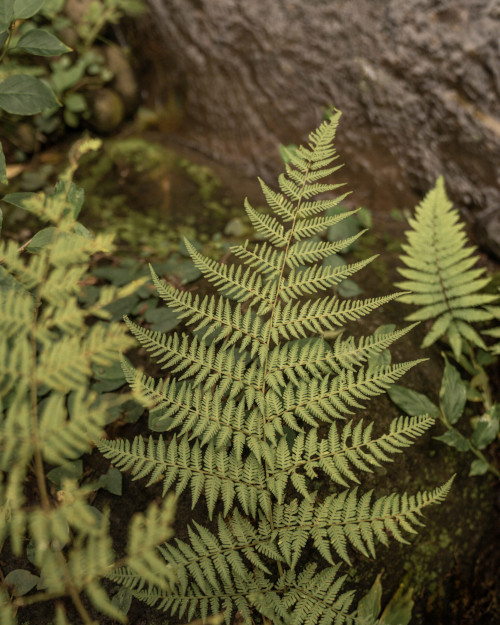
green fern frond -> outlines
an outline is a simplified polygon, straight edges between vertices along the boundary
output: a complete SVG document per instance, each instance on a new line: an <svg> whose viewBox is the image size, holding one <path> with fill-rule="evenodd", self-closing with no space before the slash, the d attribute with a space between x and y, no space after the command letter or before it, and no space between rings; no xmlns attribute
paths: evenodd
<svg viewBox="0 0 500 625"><path fill-rule="evenodd" d="M271 306L273 299L272 285L268 283L264 285L258 272L252 271L250 267L244 272L242 266L230 265L225 265L204 256L186 239L183 240L194 264L211 283L220 288L219 292L225 296L240 302L244 302L249 301L250 305L264 303L267 307Z"/></svg>
<svg viewBox="0 0 500 625"><path fill-rule="evenodd" d="M80 387L72 396L70 414L67 408L65 395L57 392L52 393L41 410L39 434L42 452L47 461L53 464L62 464L67 461L78 458L83 454L90 451L93 441L101 437L107 421L107 405L99 401L96 395L85 391Z"/></svg>
<svg viewBox="0 0 500 625"><path fill-rule="evenodd" d="M100 440L97 447L117 467L150 484L162 481L164 493L172 487L178 496L187 491L193 506L201 505L212 522L210 529L195 523L187 524L187 539L167 541L159 550L163 562L154 570L172 573L162 588L124 565L108 575L139 599L187 619L223 611L228 625L237 610L246 625L254 623L256 609L278 625L342 624L347 618L353 594L340 591L344 580L334 560L350 561L352 551L374 557L376 542L386 543L390 537L405 543L405 532L415 532L425 507L443 500L451 484L412 496L395 494L376 499L371 492L360 494L351 484L362 484L361 477L408 447L434 423L430 416L394 419L387 432L373 435L373 425L352 417L341 425L334 422L354 414L421 361L378 366L374 359L414 326L353 338L343 328L407 292L360 300L343 300L332 294L317 299L318 291L329 289L367 265L373 258L334 268L322 261L353 243L361 234L339 241L307 240L353 215L354 210L327 217L319 214L337 206L346 196L332 197L341 185L324 183L324 178L338 169L332 144L339 118L338 112L311 134L308 145L289 153L286 173L280 176L276 192L261 180L261 187L272 214L260 213L245 201L246 213L262 241L232 247L239 264L217 263L185 242L194 263L218 292L204 297L168 285L152 270L152 278L160 297L196 335L174 332L168 336L142 328L126 318L130 331L163 369L164 378L156 379L139 371L123 359L124 375L138 397L148 406L158 428L172 432L146 442L139 436L133 442ZM312 566L299 567L312 545L329 567L319 571ZM331 495L321 500L312 482L321 477L331 483ZM456 300L469 294L456 288ZM331 195L324 200L315 197L324 191ZM300 496L289 500L292 487Z"/></svg>
<svg viewBox="0 0 500 625"><path fill-rule="evenodd" d="M285 231L284 227L277 219L270 215L261 214L252 207L247 199L245 201L245 209L250 221L257 232L270 241L270 243L280 248L286 246L288 242L285 236Z"/></svg>
<svg viewBox="0 0 500 625"><path fill-rule="evenodd" d="M180 434L191 432L201 440L202 445L206 445L210 440L215 439L217 446L226 444L231 439L234 446L240 449L245 439L259 439L262 433L262 428L260 422L254 421L254 429L247 423L251 420L247 415L245 399L224 402L222 393L219 389L212 395L204 394L200 388L194 388L186 382L176 384L175 380L158 380L137 371L123 359L122 364L125 377L130 386L141 396L151 402L150 406L157 409L158 422L163 421L168 424L168 430L181 426Z"/></svg>
<svg viewBox="0 0 500 625"><path fill-rule="evenodd" d="M326 230L331 227L336 225L345 219L355 214L357 210L345 211L339 214L326 217L317 217L298 220L293 230L293 239L296 241L300 241L314 236Z"/></svg>
<svg viewBox="0 0 500 625"><path fill-rule="evenodd" d="M281 594L282 616L286 616L285 608L291 609L291 624L296 625L315 625L319 623L326 625L340 625L344 623L354 597L353 591L340 592L346 580L346 575L339 575L339 565L328 567L318 572L315 564L310 563L298 574L293 569L288 571L277 583L277 594Z"/></svg>
<svg viewBox="0 0 500 625"><path fill-rule="evenodd" d="M286 421L290 413L297 418L314 427L318 426L316 419L330 422L332 418L344 418L344 414L352 414L351 407L364 408L359 402L382 393L393 383L423 360L418 360L399 364L375 368L361 369L356 372L349 370L342 370L338 376L326 376L321 379L313 378L306 383L301 381L296 385L291 383L286 386L282 394L282 401L276 398L276 410L271 413L267 419L268 423L279 418Z"/></svg>
<svg viewBox="0 0 500 625"><path fill-rule="evenodd" d="M246 363L246 359L237 352L233 346L228 346L223 343L218 350L214 343L208 345L194 337L191 341L189 335L174 333L169 335L159 332L155 332L142 328L125 317L125 321L130 330L139 341L150 353L157 363L162 365L162 369L170 368L173 373L182 373L180 380L194 376L192 383L193 387L202 386L205 391L217 384L221 386L225 392L229 392L231 399L248 386L256 390L262 386L262 371L257 369L254 376Z"/></svg>
<svg viewBox="0 0 500 625"><path fill-rule="evenodd" d="M262 540L277 533L277 544L284 559L293 568L296 564L309 539L312 538L314 546L326 561L333 564L331 549L342 559L350 563L347 547L350 545L367 557L375 557L375 540L387 545L389 536L400 542L407 542L401 531L416 533L415 527L423 525L420 518L425 507L442 502L451 488L453 478L442 486L428 492L420 492L412 496L395 494L382 497L372 502L372 494L370 490L359 498L356 489L327 497L324 501L317 505L313 499L303 499L299 505L295 500L283 507L273 507L273 526L266 520L262 520L259 525L259 534Z"/></svg>
<svg viewBox="0 0 500 625"><path fill-rule="evenodd" d="M353 337L349 337L345 340L341 334L336 340L333 347L334 357L340 366L348 368L365 362L369 357L379 354L390 347L392 343L398 340L412 330L418 324L413 324L402 329L391 332L383 333L379 333L359 338L357 343Z"/></svg>
<svg viewBox="0 0 500 625"><path fill-rule="evenodd" d="M168 306L178 313L179 319L184 319L187 324L194 325L193 331L205 330L203 337L204 341L208 337L217 342L228 339L230 345L241 341L241 350L250 345L252 355L258 352L264 358L267 351L265 327L261 319L250 310L243 312L240 304L236 304L233 309L229 300L224 297L217 298L209 297L202 299L197 295L193 296L189 291L182 292L165 283L156 275L152 268L153 281L161 298L166 302Z"/></svg>
<svg viewBox="0 0 500 625"><path fill-rule="evenodd" d="M470 324L474 322L490 320L492 316L485 306L498 298L494 295L479 293L489 282L490 278L480 278L486 270L473 267L478 261L474 248L466 246L467 240L458 212L447 198L443 178L439 177L435 186L416 208L415 218L408 221L412 229L407 232L408 243L402 246L405 254L400 257L407 267L397 269L406 280L398 283L398 287L412 292L401 297L402 302L417 305L419 309L405 318L412 320L422 320L435 319L433 326L424 339L421 347L427 347L447 333L455 355L459 357L462 350L462 340L467 340L480 347L486 348L483 340Z"/></svg>
<svg viewBox="0 0 500 625"><path fill-rule="evenodd" d="M33 299L29 293L11 289L2 293L3 302L2 305L2 314L0 317L0 334L4 339L8 339L14 336L27 334L33 314Z"/></svg>
<svg viewBox="0 0 500 625"><path fill-rule="evenodd" d="M249 242L247 241L242 245L230 247L231 252L244 261L251 268L269 277L274 277L278 275L283 261L284 255L283 251L276 250L273 246L266 243L258 244L252 249L248 249Z"/></svg>

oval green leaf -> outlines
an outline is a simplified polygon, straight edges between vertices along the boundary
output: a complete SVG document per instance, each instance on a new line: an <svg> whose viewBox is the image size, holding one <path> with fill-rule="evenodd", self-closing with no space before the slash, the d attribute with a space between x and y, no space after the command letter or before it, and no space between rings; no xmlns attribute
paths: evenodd
<svg viewBox="0 0 500 625"><path fill-rule="evenodd" d="M33 29L22 35L17 44L16 48L35 55L44 56L57 56L71 51L71 48L68 47L52 34L42 29Z"/></svg>
<svg viewBox="0 0 500 625"><path fill-rule="evenodd" d="M6 583L14 587L14 594L17 596L21 596L26 594L36 586L40 578L38 576L34 575L27 570L21 569L17 569L10 572L5 578Z"/></svg>
<svg viewBox="0 0 500 625"><path fill-rule="evenodd" d="M14 0L13 7L13 13L15 19L26 19L31 17L40 11L45 1L46 0Z"/></svg>
<svg viewBox="0 0 500 625"><path fill-rule="evenodd" d="M0 33L7 31L14 20L13 11L14 4L14 0L2 0L0 3Z"/></svg>
<svg viewBox="0 0 500 625"><path fill-rule="evenodd" d="M442 411L444 415L450 424L455 424L462 415L466 403L467 389L465 384L462 380L459 373L456 368L451 365L446 359L445 366L440 393L440 403Z"/></svg>
<svg viewBox="0 0 500 625"><path fill-rule="evenodd" d="M475 459L471 464L469 472L469 476L478 476L483 475L487 472L489 467L488 463L483 460L479 459Z"/></svg>
<svg viewBox="0 0 500 625"><path fill-rule="evenodd" d="M439 414L439 410L435 404L425 395L399 385L392 385L387 391L388 394L393 403L394 403L409 416L417 416L427 414L432 417L437 418Z"/></svg>
<svg viewBox="0 0 500 625"><path fill-rule="evenodd" d="M0 108L11 114L20 115L33 115L39 113L48 109L52 109L60 106L52 91L41 81L31 76L23 75L10 76L0 83Z"/></svg>

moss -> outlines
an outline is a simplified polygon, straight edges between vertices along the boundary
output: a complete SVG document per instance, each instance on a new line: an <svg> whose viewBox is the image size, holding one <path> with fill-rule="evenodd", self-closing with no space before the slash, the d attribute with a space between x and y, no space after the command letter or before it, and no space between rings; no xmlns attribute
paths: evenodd
<svg viewBox="0 0 500 625"><path fill-rule="evenodd" d="M194 163L159 144L139 136L108 140L100 153L84 160L79 175L79 184L85 189L87 209L82 217L87 227L99 230L112 230L125 253L164 258L177 249L179 241L183 236L207 240L219 229L223 229L230 216L232 204L225 196L222 184L209 167Z"/></svg>

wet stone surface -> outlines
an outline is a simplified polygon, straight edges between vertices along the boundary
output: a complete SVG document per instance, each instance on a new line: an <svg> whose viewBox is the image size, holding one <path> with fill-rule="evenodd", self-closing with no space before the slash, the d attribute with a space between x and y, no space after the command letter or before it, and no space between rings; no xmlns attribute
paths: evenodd
<svg viewBox="0 0 500 625"><path fill-rule="evenodd" d="M174 96L183 103L186 123L175 132L192 146L219 159L270 178L280 162L276 144L302 141L330 103L345 112L337 143L351 186L363 191L363 202L374 210L411 206L433 185L437 176L444 173L450 194L463 213L474 222L480 244L500 257L500 186L497 181L500 158L500 4L490 0L415 0L410 3L393 0L380 4L365 0L267 2L263 0L242 3L237 0L150 0L150 17L143 27L149 38L137 37L138 55L144 59L150 97L158 102Z"/></svg>

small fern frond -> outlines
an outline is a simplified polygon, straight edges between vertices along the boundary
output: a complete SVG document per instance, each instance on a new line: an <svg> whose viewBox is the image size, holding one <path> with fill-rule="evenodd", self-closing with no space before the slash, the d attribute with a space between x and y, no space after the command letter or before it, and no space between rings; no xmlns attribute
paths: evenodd
<svg viewBox="0 0 500 625"><path fill-rule="evenodd" d="M247 439L258 440L262 433L262 425L254 419L253 428L247 425L251 418L247 416L246 398L224 402L220 389L212 394L204 394L200 388L195 388L187 382L177 383L173 380L157 380L140 372L123 360L122 366L126 380L136 393L150 403L150 408L154 407L157 413L157 423L166 423L169 429L180 427L180 435L190 432L200 439L202 445L206 445L213 438L217 447L225 445L229 440L241 452L242 446Z"/></svg>
<svg viewBox="0 0 500 625"><path fill-rule="evenodd" d="M430 491L424 491L411 496L395 494L384 496L372 502L371 490L359 497L356 489L327 497L323 502L315 504L313 499L303 499L299 505L295 500L285 506L273 508L273 525L263 519L259 525L259 534L263 537L277 535L277 544L284 559L293 568L298 561L310 537L314 546L327 562L333 563L331 549L349 564L350 560L347 549L350 545L367 557L375 557L375 540L387 546L389 535L402 543L407 542L402 532L416 533L416 527L423 525L420 518L425 507L440 503L447 497L453 478L442 486Z"/></svg>
<svg viewBox="0 0 500 625"><path fill-rule="evenodd" d="M356 209L352 211L345 211L342 213L325 217L318 217L299 220L294 229L293 230L293 237L295 241L300 241L314 236L337 224L358 212Z"/></svg>
<svg viewBox="0 0 500 625"><path fill-rule="evenodd" d="M173 495L169 495L159 505L155 503L150 504L144 513L137 513L132 517L129 527L126 556L126 564L129 569L147 582L163 588L168 588L173 581L175 576L160 556L158 552L158 546L173 535L172 526L175 508Z"/></svg>
<svg viewBox="0 0 500 625"><path fill-rule="evenodd" d="M80 388L72 395L70 412L66 407L65 396L57 392L53 392L46 401L41 411L39 432L41 447L45 459L53 464L60 464L79 457L84 453L89 452L92 446L91 442L100 438L107 421L108 404L103 400L99 401L96 395Z"/></svg>
<svg viewBox="0 0 500 625"><path fill-rule="evenodd" d="M245 199L245 210L252 224L256 231L278 248L285 247L288 241L285 235L285 230L283 225L275 218L273 216L262 214L257 211L252 207L247 199Z"/></svg>
<svg viewBox="0 0 500 625"><path fill-rule="evenodd" d="M393 342L398 340L412 330L418 324L413 324L402 329L391 332L377 333L368 336L360 337L357 342L352 336L344 339L342 334L337 338L333 346L334 359L337 361L339 366L349 368L362 363L372 356L380 353L391 346Z"/></svg>
<svg viewBox="0 0 500 625"><path fill-rule="evenodd" d="M467 239L457 210L453 208L446 195L443 178L439 177L435 186L416 208L415 217L409 221L412 230L407 232L408 243L403 245L404 255L400 256L406 267L398 270L406 280L398 283L398 287L412 292L401 297L402 302L417 305L419 309L406 317L410 320L436 319L435 323L424 339L421 347L427 347L447 333L454 353L458 359L462 350L462 340L468 340L485 350L485 343L469 324L478 321L491 320L491 315L485 306L498 298L494 295L479 292L490 282L489 278L481 278L485 269L473 268L478 259L472 247L466 247Z"/></svg>
<svg viewBox="0 0 500 625"><path fill-rule="evenodd" d="M392 384L423 359L374 368L361 369L356 372L348 370L342 370L340 374L336 376L327 375L321 379L314 378L307 382L300 381L297 385L289 383L283 391L283 401L278 410L267 419L268 423L272 423L277 418L286 422L291 414L295 417L316 428L318 419L329 422L333 418L344 418L344 414L352 414L351 408L364 408L360 402L382 393Z"/></svg>
<svg viewBox="0 0 500 625"><path fill-rule="evenodd" d="M239 302L244 302L248 301L250 305L263 303L269 307L272 305L272 292L269 294L270 284L264 285L258 272L252 271L250 267L244 271L242 266L230 265L226 265L202 255L186 238L184 242L194 264L210 282L219 287L219 292L223 295Z"/></svg>
<svg viewBox="0 0 500 625"><path fill-rule="evenodd" d="M250 267L254 270L263 274L269 279L277 276L283 263L284 253L276 249L272 246L266 243L255 245L253 249L248 249L249 242L247 241L242 245L230 247L231 252L241 259Z"/></svg>
<svg viewBox="0 0 500 625"><path fill-rule="evenodd" d="M293 569L288 570L277 582L276 594L281 595L281 615L288 617L293 625L315 625L319 623L323 625L340 625L344 623L354 597L353 591L340 592L348 576L339 574L340 565L325 568L318 572L315 564L309 562L299 574Z"/></svg>
<svg viewBox="0 0 500 625"><path fill-rule="evenodd" d="M2 293L2 314L0 317L0 335L4 340L19 335L23 336L28 332L32 321L34 304L32 296L27 292L10 289Z"/></svg>
<svg viewBox="0 0 500 625"><path fill-rule="evenodd" d="M163 369L170 369L173 374L182 373L179 381L193 376L193 387L202 386L205 391L217 384L221 386L225 392L229 392L231 399L248 386L256 390L262 386L261 375L253 380L244 355L240 355L233 346L227 346L224 342L217 351L214 343L208 345L195 337L191 339L188 335L175 333L167 335L161 332L153 331L140 327L125 316L125 322L134 335Z"/></svg>

